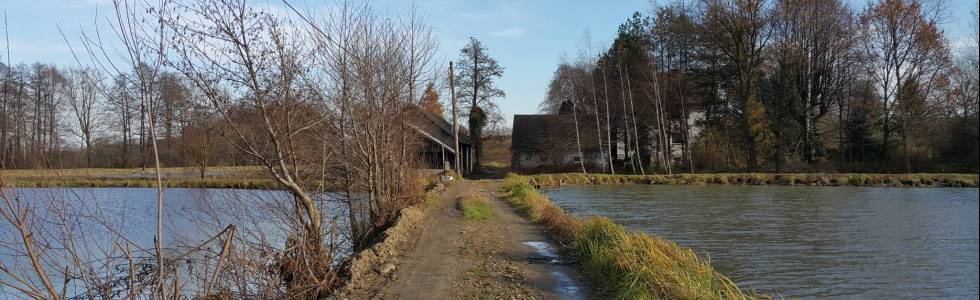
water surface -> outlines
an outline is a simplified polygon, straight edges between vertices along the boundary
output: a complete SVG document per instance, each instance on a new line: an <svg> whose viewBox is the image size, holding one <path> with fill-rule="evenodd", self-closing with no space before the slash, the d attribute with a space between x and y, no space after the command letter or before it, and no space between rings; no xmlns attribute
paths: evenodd
<svg viewBox="0 0 980 300"><path fill-rule="evenodd" d="M20 210L29 212L28 222L34 230L34 238L44 251L40 254L42 263L57 281L62 282L57 272L77 259L100 275L128 268L127 260L122 259L124 246L130 248L137 262L155 263L153 253L157 222L157 190L153 188L15 188L3 189ZM235 226L236 251L243 253L261 253L265 249L274 250L284 247L289 234L296 226L292 195L283 191L228 189L166 188L164 194L163 211L164 237L163 244L165 258L187 257L187 261L179 262L182 274L190 271L204 259L214 262L215 253L222 247L220 240L209 240L231 224ZM4 218L0 220L0 262L22 276L33 278L34 274L14 226ZM349 253L346 222L346 206L328 194L313 195L319 200L324 220L336 220L336 228L341 257ZM79 295L86 291L76 277L69 285L69 295ZM10 293L14 290L0 286L0 296ZM0 280L10 280L9 276L0 273Z"/></svg>
<svg viewBox="0 0 980 300"><path fill-rule="evenodd" d="M978 298L978 190L974 188L889 188L843 187L636 185L610 186L574 186L545 190L550 198L567 210L578 215L604 215L629 228L663 236L710 258L713 266L743 287L765 293L784 296L866 298Z"/></svg>

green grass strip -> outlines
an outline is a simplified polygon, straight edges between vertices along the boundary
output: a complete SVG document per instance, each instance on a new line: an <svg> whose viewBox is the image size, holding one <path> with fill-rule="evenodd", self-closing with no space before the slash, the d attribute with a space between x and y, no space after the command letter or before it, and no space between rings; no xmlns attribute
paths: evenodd
<svg viewBox="0 0 980 300"><path fill-rule="evenodd" d="M463 219L469 221L479 221L491 219L494 217L494 212L492 206L485 197L478 195L469 195L460 199L460 204L463 214Z"/></svg>

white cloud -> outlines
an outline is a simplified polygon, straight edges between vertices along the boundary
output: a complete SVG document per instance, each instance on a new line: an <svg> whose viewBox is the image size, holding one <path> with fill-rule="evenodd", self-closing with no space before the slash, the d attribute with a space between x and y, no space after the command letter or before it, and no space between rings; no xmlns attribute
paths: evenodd
<svg viewBox="0 0 980 300"><path fill-rule="evenodd" d="M514 39L524 37L526 34L526 28L518 26L513 26L500 30L494 31L489 33L491 36L510 39Z"/></svg>

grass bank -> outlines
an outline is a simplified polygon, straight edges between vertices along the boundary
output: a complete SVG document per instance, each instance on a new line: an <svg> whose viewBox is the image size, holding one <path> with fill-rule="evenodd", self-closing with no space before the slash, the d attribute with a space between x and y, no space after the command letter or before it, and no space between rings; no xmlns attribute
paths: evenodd
<svg viewBox="0 0 980 300"><path fill-rule="evenodd" d="M35 188L50 187L73 187L90 188L113 187L155 187L157 183L155 170L151 168L114 169L110 168L87 168L85 169L49 169L27 170L4 170L0 171L5 187ZM162 168L161 175L163 184L167 187L194 188L274 189L280 189L279 185L275 181L263 178L263 168L252 166L232 166L230 167L212 167L207 169L206 177L201 178L198 168L186 167Z"/></svg>
<svg viewBox="0 0 980 300"><path fill-rule="evenodd" d="M583 185L614 184L676 184L699 185L711 184L732 185L772 185L833 186L881 186L904 187L978 187L978 176L974 174L872 174L846 173L835 174L827 173L799 174L749 173L687 174L663 175L620 175L598 174L568 173L549 174L527 175L533 186Z"/></svg>
<svg viewBox="0 0 980 300"><path fill-rule="evenodd" d="M89 188L124 187L157 187L156 179L133 179L111 178L68 178L64 179L52 178L31 180L13 179L5 179L5 187L18 188L35 188L58 187ZM174 188L218 188L241 189L260 189L265 190L282 189L277 182L270 180L238 178L164 178L162 181L165 187Z"/></svg>
<svg viewBox="0 0 980 300"><path fill-rule="evenodd" d="M28 179L35 178L100 178L104 177L139 178L144 178L155 177L155 168L78 168L76 169L26 169L4 170L0 171L3 176L8 179L13 178ZM225 176L254 175L264 171L263 167L255 166L216 166L212 167L207 167L206 177ZM200 173L199 169L195 167L169 167L165 168L161 168L161 172L164 177L199 177Z"/></svg>
<svg viewBox="0 0 980 300"><path fill-rule="evenodd" d="M662 238L628 230L604 217L590 217L583 220L562 211L559 207L537 191L532 185L529 177L510 174L504 180L503 188L507 193L506 199L534 222L542 225L560 241L579 262L580 267L589 274L599 290L611 297L622 299L752 299L760 297L744 293L731 281L714 270L708 261L697 256L694 251Z"/></svg>

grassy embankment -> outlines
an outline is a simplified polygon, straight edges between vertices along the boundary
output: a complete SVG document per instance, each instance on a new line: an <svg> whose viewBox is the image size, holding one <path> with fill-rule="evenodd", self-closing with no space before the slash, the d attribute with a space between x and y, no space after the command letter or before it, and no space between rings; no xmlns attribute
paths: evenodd
<svg viewBox="0 0 980 300"><path fill-rule="evenodd" d="M631 299L742 299L757 298L743 293L734 283L714 270L707 260L698 257L693 250L681 247L668 240L638 232L631 232L603 217L590 217L583 220L563 212L559 207L537 191L531 184L529 177L510 174L505 179L503 187L507 194L507 201L515 206L531 220L543 226L568 248L577 259L581 268L588 273L600 291L614 298Z"/></svg>
<svg viewBox="0 0 980 300"><path fill-rule="evenodd" d="M33 170L4 170L0 171L5 187L21 187L25 188L44 187L156 187L155 171L151 168L116 169L102 168L90 168L88 169L55 169ZM261 175L263 171L260 167L246 166L237 166L233 167L210 167L205 177L201 178L197 169L189 167L162 168L162 182L168 187L199 188L275 189L280 187L273 181L266 179Z"/></svg>
<svg viewBox="0 0 980 300"><path fill-rule="evenodd" d="M974 174L874 174L843 173L837 174L824 173L802 174L740 173L696 174L656 175L620 175L568 173L549 174L527 175L535 186L581 185L600 184L685 184L692 185L715 184L742 185L793 185L816 186L884 186L907 187L931 186L940 187L978 187L978 176Z"/></svg>

